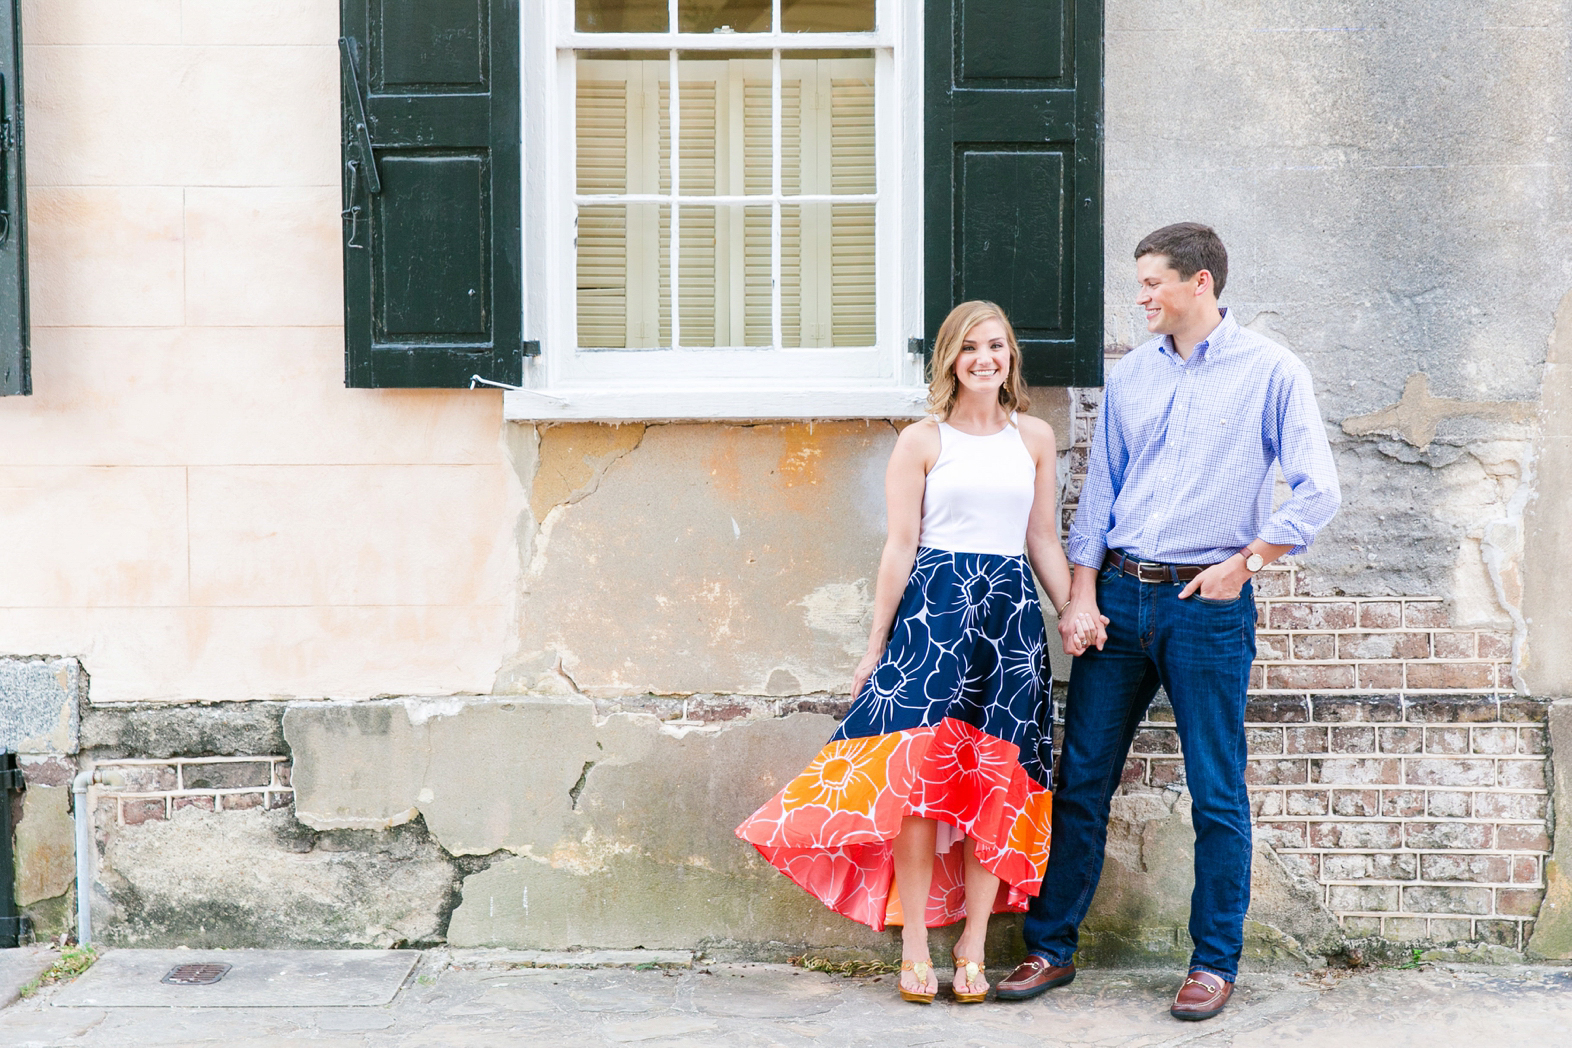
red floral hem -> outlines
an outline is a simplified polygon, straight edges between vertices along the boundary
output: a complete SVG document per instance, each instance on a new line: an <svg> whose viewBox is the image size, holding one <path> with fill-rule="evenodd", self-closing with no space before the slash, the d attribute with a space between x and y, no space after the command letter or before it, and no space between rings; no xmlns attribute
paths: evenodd
<svg viewBox="0 0 1572 1048"><path fill-rule="evenodd" d="M737 836L753 844L767 861L833 910L878 930L906 920L893 883L892 842L905 816L919 816L947 823L972 840L978 860L1002 881L993 912L1023 912L1037 891L1046 868L1051 832L1051 793L1022 770L1017 746L948 717L935 725L882 735L832 741L788 786L737 828ZM937 856L924 920L932 928L965 918L963 849L958 845Z"/></svg>

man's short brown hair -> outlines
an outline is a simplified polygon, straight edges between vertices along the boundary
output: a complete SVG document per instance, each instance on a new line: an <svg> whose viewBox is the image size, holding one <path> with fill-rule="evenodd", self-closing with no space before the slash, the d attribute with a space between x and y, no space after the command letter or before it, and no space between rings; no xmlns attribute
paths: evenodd
<svg viewBox="0 0 1572 1048"><path fill-rule="evenodd" d="M1182 222L1163 227L1145 236L1136 247L1134 256L1137 260L1149 254L1164 255L1183 280L1188 280L1204 269L1211 275L1216 296L1220 297L1226 283L1227 271L1227 252L1217 233L1209 226L1192 222Z"/></svg>

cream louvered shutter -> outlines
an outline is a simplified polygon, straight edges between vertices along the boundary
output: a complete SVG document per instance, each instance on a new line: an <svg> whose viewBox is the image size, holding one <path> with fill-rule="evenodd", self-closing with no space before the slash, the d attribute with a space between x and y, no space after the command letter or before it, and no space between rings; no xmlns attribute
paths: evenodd
<svg viewBox="0 0 1572 1048"><path fill-rule="evenodd" d="M831 204L832 318L832 345L839 347L873 346L876 341L875 205L861 203ZM876 192L873 71L862 77L840 75L854 70L832 69L830 83L831 111L831 192L863 195ZM842 60L826 64L838 67L859 64Z"/></svg>
<svg viewBox="0 0 1572 1048"><path fill-rule="evenodd" d="M599 205L580 208L577 225L577 270L578 344L589 347L626 348L628 344L627 205ZM627 192L628 146L628 79L607 77L609 63L581 63L577 91L577 138L576 181L579 194L612 194Z"/></svg>

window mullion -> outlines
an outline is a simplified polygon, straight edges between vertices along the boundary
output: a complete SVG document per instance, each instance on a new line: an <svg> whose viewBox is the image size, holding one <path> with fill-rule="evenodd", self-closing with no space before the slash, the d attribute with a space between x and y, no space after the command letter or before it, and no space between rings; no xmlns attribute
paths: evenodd
<svg viewBox="0 0 1572 1048"><path fill-rule="evenodd" d="M772 347L778 349L783 348L782 279L782 151L782 70L781 51L777 48L772 51L771 98L771 165L771 307ZM774 25L778 29L780 14L780 0L774 0Z"/></svg>

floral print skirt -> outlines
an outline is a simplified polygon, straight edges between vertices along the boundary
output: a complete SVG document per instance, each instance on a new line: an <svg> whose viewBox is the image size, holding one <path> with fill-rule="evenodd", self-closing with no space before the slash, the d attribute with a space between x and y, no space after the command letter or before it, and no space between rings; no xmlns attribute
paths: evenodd
<svg viewBox="0 0 1572 1048"><path fill-rule="evenodd" d="M1051 829L1051 677L1046 658L1046 630L1026 558L939 550L920 548L884 656L833 736L807 768L735 831L770 863L833 910L878 930L907 920L893 884L892 842L907 815L940 821L939 848L924 918L929 927L952 923L965 917L963 856L955 840L970 837L979 861L1002 879L994 912L1021 912L1038 892L1047 862Z"/></svg>

